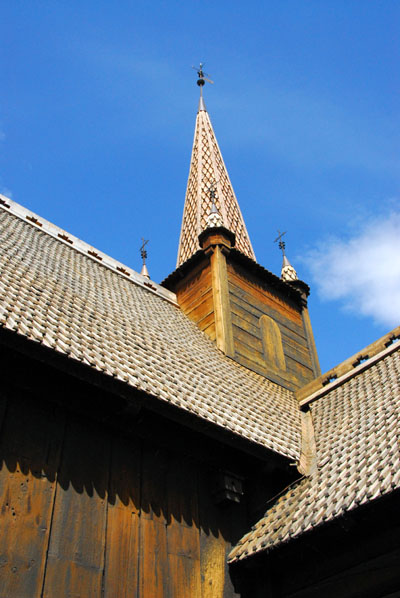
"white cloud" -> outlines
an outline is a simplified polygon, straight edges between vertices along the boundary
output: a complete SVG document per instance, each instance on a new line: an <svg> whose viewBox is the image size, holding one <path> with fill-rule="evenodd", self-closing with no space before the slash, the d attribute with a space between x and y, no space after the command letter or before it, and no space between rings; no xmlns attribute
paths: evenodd
<svg viewBox="0 0 400 598"><path fill-rule="evenodd" d="M378 323L391 327L397 326L400 321L400 212L392 212L389 216L368 222L350 239L344 240L333 238L308 254L305 261L310 270L321 297L327 300L340 300L346 309L372 318Z"/></svg>

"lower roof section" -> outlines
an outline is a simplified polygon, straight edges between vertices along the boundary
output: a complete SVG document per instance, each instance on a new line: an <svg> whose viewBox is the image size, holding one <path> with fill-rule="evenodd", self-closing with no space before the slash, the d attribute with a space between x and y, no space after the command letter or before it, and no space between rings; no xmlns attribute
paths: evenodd
<svg viewBox="0 0 400 598"><path fill-rule="evenodd" d="M341 516L345 513L390 493L400 487L400 446L399 442L400 420L400 342L381 352L381 357L375 356L364 368L320 398L311 403L310 407L315 429L317 457L317 466L311 475L292 485L268 508L265 515L237 545L230 555L230 562L241 560L262 551L274 548Z"/></svg>
<svg viewBox="0 0 400 598"><path fill-rule="evenodd" d="M300 416L297 402L292 393L243 367L228 358L166 297L109 266L106 260L99 261L96 256L86 255L63 238L50 234L36 223L27 221L2 204L0 211L0 325L157 398L237 436L262 446L290 459L298 460L300 449Z"/></svg>

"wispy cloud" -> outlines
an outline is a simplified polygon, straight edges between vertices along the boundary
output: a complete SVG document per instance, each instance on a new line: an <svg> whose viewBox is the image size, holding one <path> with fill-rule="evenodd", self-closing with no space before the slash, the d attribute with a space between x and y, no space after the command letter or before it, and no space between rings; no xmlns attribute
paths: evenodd
<svg viewBox="0 0 400 598"><path fill-rule="evenodd" d="M390 327L398 326L400 319L400 211L393 211L387 216L366 222L352 237L345 240L333 238L308 253L305 261L309 268L320 295L323 299L340 301L345 309L372 318L378 323Z"/></svg>
<svg viewBox="0 0 400 598"><path fill-rule="evenodd" d="M393 119L381 115L372 118L371 108L365 106L361 107L354 102L344 100L341 96L327 95L319 88L301 89L280 87L272 82L267 87L261 86L257 89L236 92L234 106L227 95L221 92L214 103L228 114L227 121L229 125L227 134L237 139L252 146L270 147L272 151L291 163L306 167L321 168L351 167L357 169L366 169L370 172L397 172L399 165L398 158L393 158L396 140L393 130ZM240 117L242 126L231 128L231 121L235 117L234 110Z"/></svg>

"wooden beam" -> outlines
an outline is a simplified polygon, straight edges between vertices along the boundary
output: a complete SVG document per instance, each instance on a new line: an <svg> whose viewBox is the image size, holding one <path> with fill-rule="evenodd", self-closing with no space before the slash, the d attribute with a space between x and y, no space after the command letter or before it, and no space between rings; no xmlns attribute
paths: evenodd
<svg viewBox="0 0 400 598"><path fill-rule="evenodd" d="M226 258L220 246L216 245L211 255L211 266L212 276L213 296L215 317L216 339L218 348L230 357L234 357L234 346L230 308Z"/></svg>
<svg viewBox="0 0 400 598"><path fill-rule="evenodd" d="M302 317L304 329L306 336L313 369L314 376L316 377L321 375L321 371L317 352L314 337L310 319L307 305L304 305L302 311Z"/></svg>
<svg viewBox="0 0 400 598"><path fill-rule="evenodd" d="M296 391L296 396L301 406L305 405L321 396L347 380L356 374L370 367L380 359L394 351L399 349L399 344L393 342L400 338L400 325L390 332L343 362L303 387Z"/></svg>

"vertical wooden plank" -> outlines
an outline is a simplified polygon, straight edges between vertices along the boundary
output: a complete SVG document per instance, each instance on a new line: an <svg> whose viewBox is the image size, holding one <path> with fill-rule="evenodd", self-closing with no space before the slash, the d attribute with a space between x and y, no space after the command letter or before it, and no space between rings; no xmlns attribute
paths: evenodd
<svg viewBox="0 0 400 598"><path fill-rule="evenodd" d="M0 448L1 456L0 485L0 533L1 537L0 554L0 598L33 598L39 597L41 593L54 497L57 472L63 428L63 415L55 408L45 405L41 408L35 403L17 398L17 392L9 400L9 404L3 426Z"/></svg>
<svg viewBox="0 0 400 598"><path fill-rule="evenodd" d="M139 591L139 598L169 598L169 581L167 551L167 534L166 529L167 519L166 496L166 456L165 451L145 446L143 450L142 469L140 532Z"/></svg>
<svg viewBox="0 0 400 598"><path fill-rule="evenodd" d="M170 461L167 478L168 512L167 542L168 550L168 561L170 577L170 587L171 595L183 598L201 598L200 563L200 545L197 494L197 473L193 463L183 458L177 458Z"/></svg>
<svg viewBox="0 0 400 598"><path fill-rule="evenodd" d="M233 357L235 353L231 317L231 313L228 282L227 271L226 258L222 251L221 247L217 245L214 250L211 256L211 265L213 292L214 311L215 317L216 340L218 348L227 355Z"/></svg>
<svg viewBox="0 0 400 598"><path fill-rule="evenodd" d="M246 513L246 506L244 502L223 507L214 504L213 495L213 480L214 474L205 467L199 470L199 488L198 495L200 520L201 578L202 598L240 598L234 588L227 563L227 557L233 546L248 529Z"/></svg>
<svg viewBox="0 0 400 598"><path fill-rule="evenodd" d="M308 310L307 306L304 306L302 310L302 316L303 324L307 340L311 358L314 376L317 377L321 375L321 371L316 347L312 328Z"/></svg>
<svg viewBox="0 0 400 598"><path fill-rule="evenodd" d="M104 561L106 508L109 461L110 457L109 438L93 427L73 421L67 426L56 496L43 596L47 598L58 596L69 596L85 598L100 598Z"/></svg>
<svg viewBox="0 0 400 598"><path fill-rule="evenodd" d="M139 446L115 438L113 440L107 515L107 528L104 585L104 598L136 598L138 589L139 527L141 458L141 451Z"/></svg>
<svg viewBox="0 0 400 598"><path fill-rule="evenodd" d="M198 484L199 521L200 525L200 562L201 584L201 598L224 598L226 567L225 559L226 551L226 543L221 531L220 513L220 509L213 504L212 497L212 475L204 468L199 469Z"/></svg>

